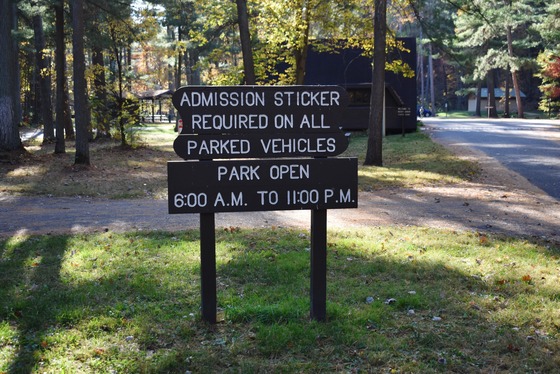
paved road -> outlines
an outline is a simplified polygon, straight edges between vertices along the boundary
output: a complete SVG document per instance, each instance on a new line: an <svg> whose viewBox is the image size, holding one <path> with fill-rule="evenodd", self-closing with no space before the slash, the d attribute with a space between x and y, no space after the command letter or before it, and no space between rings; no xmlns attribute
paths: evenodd
<svg viewBox="0 0 560 374"><path fill-rule="evenodd" d="M439 139L450 145L466 146L478 150L495 159L508 168L522 175L535 185L556 199L560 199L560 121L556 120L485 119L460 119L429 118L422 120L431 131L434 138Z"/></svg>

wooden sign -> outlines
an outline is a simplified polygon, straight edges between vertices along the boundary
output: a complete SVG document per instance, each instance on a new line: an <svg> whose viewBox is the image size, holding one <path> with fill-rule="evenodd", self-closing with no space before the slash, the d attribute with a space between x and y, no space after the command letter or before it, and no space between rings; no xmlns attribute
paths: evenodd
<svg viewBox="0 0 560 374"><path fill-rule="evenodd" d="M357 158L321 158L315 159L244 160L234 161L229 160L192 162L168 162L169 214L187 213L232 212L250 211L357 208Z"/></svg>
<svg viewBox="0 0 560 374"><path fill-rule="evenodd" d="M409 107L398 107L397 110L397 116L401 117L410 116L411 114L411 108Z"/></svg>
<svg viewBox="0 0 560 374"><path fill-rule="evenodd" d="M340 129L340 119L349 101L346 91L340 86L186 86L177 90L173 96L173 102L184 122L182 134L239 134L255 132L263 133L302 132L327 132Z"/></svg>
<svg viewBox="0 0 560 374"><path fill-rule="evenodd" d="M344 152L348 146L348 138L341 132L331 132L327 133L306 133L298 134L294 133L272 134L249 134L233 135L229 134L223 135L190 135L184 134L179 136L175 139L173 147L177 155L185 160L206 159L252 158L295 157L313 156L320 157L335 156Z"/></svg>
<svg viewBox="0 0 560 374"><path fill-rule="evenodd" d="M168 161L168 207L171 214L200 213L201 279L202 313L204 320L216 323L215 212L231 212L311 209L311 309L311 317L318 320L326 320L326 209L341 208L357 208L357 158L328 158L343 153L349 144L340 127L340 120L349 101L347 92L340 86L187 86L177 90L171 98L183 121L182 131L174 143L174 150L182 159L199 161Z"/></svg>

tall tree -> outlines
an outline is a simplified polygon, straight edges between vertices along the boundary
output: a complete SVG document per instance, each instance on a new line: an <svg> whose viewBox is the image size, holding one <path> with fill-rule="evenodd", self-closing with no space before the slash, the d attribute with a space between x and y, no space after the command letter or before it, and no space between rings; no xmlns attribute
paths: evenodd
<svg viewBox="0 0 560 374"><path fill-rule="evenodd" d="M87 94L87 87L85 73L84 34L84 7L83 0L72 0L72 20L73 32L72 39L74 82L74 105L75 113L76 143L75 164L90 166L89 138L88 130L89 124L89 110Z"/></svg>
<svg viewBox="0 0 560 374"><path fill-rule="evenodd" d="M384 97L385 89L385 75L386 41L387 25L386 18L387 0L375 0L374 19L374 52L372 74L372 80L370 104L370 113L368 131L368 138L366 155L364 165L370 165L383 166L383 161L382 151L383 129Z"/></svg>
<svg viewBox="0 0 560 374"><path fill-rule="evenodd" d="M13 38L13 31L15 26L16 14L15 2L8 0L0 0L0 14L2 17L0 24L0 121L0 150L5 151L14 151L23 149L18 128L16 96L14 92L20 93L16 90L17 84L16 80L18 70L17 65L18 61L16 44Z"/></svg>
<svg viewBox="0 0 560 374"><path fill-rule="evenodd" d="M256 84L255 72L253 55L251 43L251 38L249 26L249 21L247 7L247 0L236 0L238 19L240 38L242 52L244 71L244 80L246 84L251 85Z"/></svg>
<svg viewBox="0 0 560 374"><path fill-rule="evenodd" d="M518 116L523 117L524 113L523 103L521 99L521 88L518 76L521 71L531 65L535 60L527 53L539 45L539 40L531 29L533 25L539 17L543 6L540 0L490 0L486 1L469 1L458 13L456 23L459 30L458 37L462 44L474 49L479 48L478 55L474 60L475 62L473 74L475 78L481 79L495 69L502 69L509 72L514 88L517 104Z"/></svg>
<svg viewBox="0 0 560 374"><path fill-rule="evenodd" d="M44 8L37 9L38 13L34 14L32 19L34 34L34 38L36 61L36 75L39 82L40 114L44 129L43 138L43 143L51 143L54 139L54 127L51 95L51 78L49 57L45 54L46 44L43 26L43 18L40 11Z"/></svg>
<svg viewBox="0 0 560 374"><path fill-rule="evenodd" d="M65 136L70 139L74 138L74 132L69 105L69 101L66 74L66 48L64 28L64 0L59 0L54 4L55 16L55 43L56 47L55 52L56 88L56 102L55 107L56 131L55 154L66 153Z"/></svg>

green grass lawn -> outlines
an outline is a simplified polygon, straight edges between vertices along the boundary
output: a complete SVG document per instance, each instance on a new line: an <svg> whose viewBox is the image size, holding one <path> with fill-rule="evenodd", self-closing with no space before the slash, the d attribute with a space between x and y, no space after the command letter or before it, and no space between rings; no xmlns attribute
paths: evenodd
<svg viewBox="0 0 560 374"><path fill-rule="evenodd" d="M371 228L360 230L328 231L327 322L310 320L310 245L308 232L288 229L228 229L217 232L217 282L219 323L209 326L200 316L200 244L198 231L76 235L19 236L0 240L0 373L81 373L348 372L428 373L438 372L554 372L560 363L560 299L559 284L560 248L550 242L414 227ZM141 147L123 150L111 141L92 145L93 168L76 170L71 167L72 154L53 156L49 147L29 146L30 154L17 165L1 165L0 190L6 193L101 196L106 197L166 197L165 161L176 157L170 146L175 135L169 125L143 129ZM478 165L458 159L421 132L384 138L384 167L362 166L368 137L354 133L345 156L359 157L359 182L361 190L449 184L476 178Z"/></svg>
<svg viewBox="0 0 560 374"><path fill-rule="evenodd" d="M405 136L395 135L385 137L383 144L383 167L363 166L367 145L367 136L362 133L356 133L352 135L349 147L342 156L358 157L359 163L359 190L368 191L400 187L411 188L420 186L453 184L472 179L478 175L479 171L478 165L472 162L460 159L452 154L442 146L432 141L426 133L416 132Z"/></svg>
<svg viewBox="0 0 560 374"><path fill-rule="evenodd" d="M78 236L13 237L0 243L0 373L113 373L258 372L554 372L560 364L559 248L547 243L473 233L462 233L410 227L329 232L327 322L321 323L309 319L309 240L307 232L290 230L225 230L217 232L217 271L219 324L208 325L200 319L199 237L197 230L180 233L106 233Z"/></svg>

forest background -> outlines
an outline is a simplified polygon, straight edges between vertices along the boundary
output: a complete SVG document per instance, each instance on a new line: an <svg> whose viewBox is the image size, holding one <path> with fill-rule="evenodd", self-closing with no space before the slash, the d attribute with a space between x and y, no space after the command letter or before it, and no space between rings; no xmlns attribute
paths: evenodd
<svg viewBox="0 0 560 374"><path fill-rule="evenodd" d="M522 91L527 99L517 102L517 113L511 113L507 105L503 113L497 113L495 104L488 115L492 117L515 115L523 117L525 108L542 110L556 116L560 105L560 2L539 0L353 0L343 2L320 0L214 0L206 1L184 0L143 1L119 0L1 0L0 51L0 149L5 152L23 150L19 132L21 126L44 127L44 142L56 142L55 153L65 153L65 140L76 138L75 164L89 164L89 142L101 138L116 138L125 146L130 142L130 127L138 125L140 113L144 109L138 98L143 94L157 90L174 90L182 85L301 84L304 80L307 52L310 46L327 52L340 48L361 48L368 57L374 56L374 13L380 6L387 7L387 25L386 42L388 50L402 48L395 40L399 37L416 37L418 47L418 103L435 111L465 109L468 93L479 93L482 87L489 88L489 106L495 100L493 87L503 89L520 100ZM412 74L414 69L398 61L389 61L384 68L403 74ZM170 120L176 118L172 107L166 106L160 112ZM481 115L480 104L474 115Z"/></svg>

